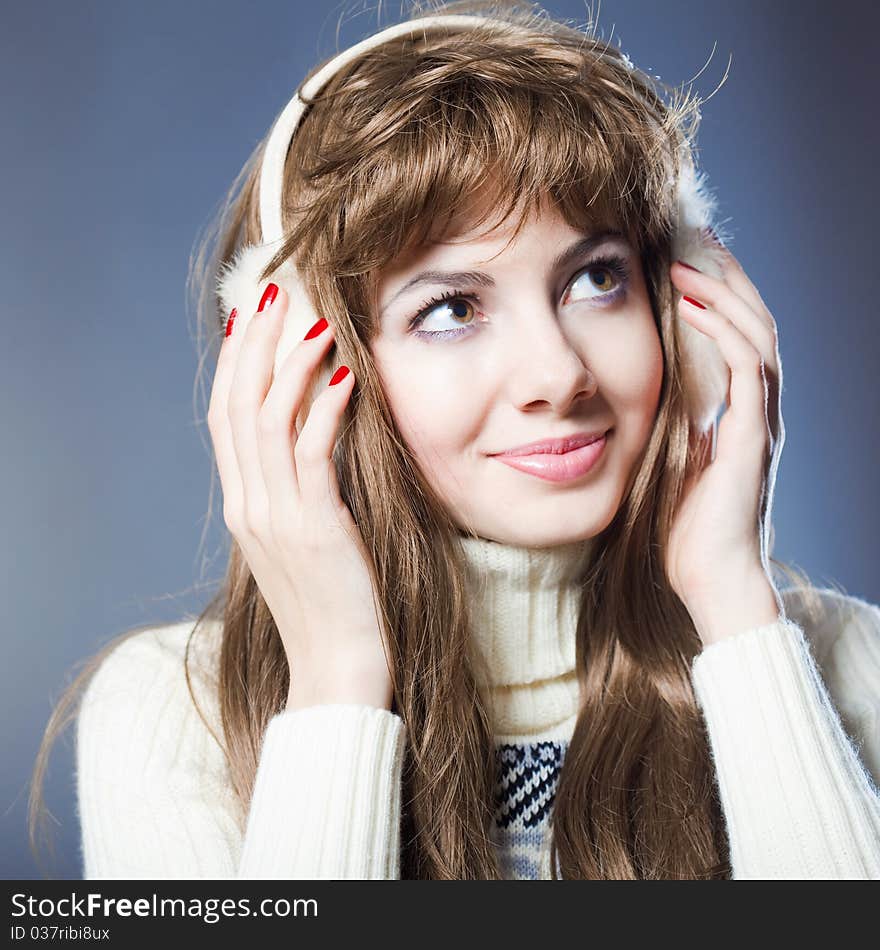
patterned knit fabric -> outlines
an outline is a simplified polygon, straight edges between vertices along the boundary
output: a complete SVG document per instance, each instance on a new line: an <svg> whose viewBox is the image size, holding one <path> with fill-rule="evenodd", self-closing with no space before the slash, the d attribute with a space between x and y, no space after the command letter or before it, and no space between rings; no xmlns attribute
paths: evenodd
<svg viewBox="0 0 880 950"><path fill-rule="evenodd" d="M500 777L496 788L494 841L499 852L499 861L504 879L538 880L541 875L541 851L548 844L549 822L559 773L567 746L565 742L546 741L526 745L502 744L496 748Z"/></svg>

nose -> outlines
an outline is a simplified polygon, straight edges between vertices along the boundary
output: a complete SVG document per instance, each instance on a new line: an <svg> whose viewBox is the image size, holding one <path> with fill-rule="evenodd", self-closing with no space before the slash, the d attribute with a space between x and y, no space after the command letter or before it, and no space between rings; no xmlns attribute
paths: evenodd
<svg viewBox="0 0 880 950"><path fill-rule="evenodd" d="M561 326L554 308L543 304L520 314L512 333L510 371L507 376L512 402L524 411L550 406L560 415L565 414L577 399L592 397L596 388L596 380L582 356L567 337Z"/></svg>

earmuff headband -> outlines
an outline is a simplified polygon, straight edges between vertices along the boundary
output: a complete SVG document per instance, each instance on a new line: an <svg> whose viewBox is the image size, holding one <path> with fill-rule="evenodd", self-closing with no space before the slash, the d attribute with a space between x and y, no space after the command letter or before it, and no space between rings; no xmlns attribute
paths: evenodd
<svg viewBox="0 0 880 950"><path fill-rule="evenodd" d="M297 91L276 120L265 148L260 177L260 213L262 226L263 242L271 244L280 242L283 238L281 211L285 162L292 137L306 108L303 100ZM401 35L424 32L433 28L464 29L492 22L486 18L475 16L450 16L426 17L394 25L366 38L335 56L302 86L303 97L311 98L341 69L365 52Z"/></svg>

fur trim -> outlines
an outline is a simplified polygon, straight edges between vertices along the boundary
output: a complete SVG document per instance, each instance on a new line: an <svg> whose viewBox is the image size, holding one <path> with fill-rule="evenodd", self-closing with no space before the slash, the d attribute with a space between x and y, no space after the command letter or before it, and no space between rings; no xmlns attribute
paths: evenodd
<svg viewBox="0 0 880 950"><path fill-rule="evenodd" d="M729 381L729 367L715 341L678 317L677 305L683 295L674 287L673 302L680 335L683 385L689 416L701 432L713 424L726 399ZM714 277L721 277L724 251L706 231L712 225L717 203L707 186L705 173L697 173L690 161L684 160L677 188L677 226L672 242L672 257L683 261Z"/></svg>
<svg viewBox="0 0 880 950"><path fill-rule="evenodd" d="M260 281L260 274L281 245L247 245L238 249L232 260L222 268L217 281L217 293L227 314L235 307L238 311L235 330L241 333L256 312L266 281ZM290 300L276 352L274 369L277 373L285 359L319 318L314 308L293 262L288 260L269 277L288 292ZM317 374L316 383L329 381L330 371L326 371L327 381Z"/></svg>

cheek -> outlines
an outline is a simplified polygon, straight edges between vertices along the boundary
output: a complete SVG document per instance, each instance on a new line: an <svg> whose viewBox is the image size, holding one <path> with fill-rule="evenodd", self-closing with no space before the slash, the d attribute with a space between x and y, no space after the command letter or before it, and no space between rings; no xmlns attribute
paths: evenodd
<svg viewBox="0 0 880 950"><path fill-rule="evenodd" d="M610 408L615 422L618 451L616 458L622 469L630 472L647 445L654 427L663 381L664 367L662 346L652 317L649 312L645 318L627 327L625 332L607 336L601 357L597 352L592 363L596 368L598 386Z"/></svg>
<svg viewBox="0 0 880 950"><path fill-rule="evenodd" d="M634 397L643 408L649 420L653 420L657 409L664 376L664 363L662 347L656 331L652 328L633 371L633 391Z"/></svg>
<svg viewBox="0 0 880 950"><path fill-rule="evenodd" d="M481 430L483 416L479 394L464 373L450 361L439 359L421 361L407 360L398 354L374 352L374 358L392 415L407 445L426 469L453 468L457 454L463 452Z"/></svg>
<svg viewBox="0 0 880 950"><path fill-rule="evenodd" d="M624 333L610 341L610 350L598 365L602 376L600 384L621 412L629 416L631 422L641 419L651 422L655 416L662 386L664 366L662 349L658 333L650 317L633 327L631 332Z"/></svg>

